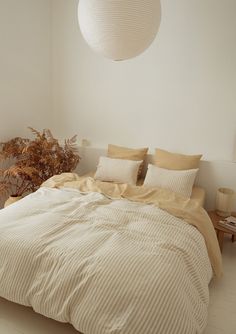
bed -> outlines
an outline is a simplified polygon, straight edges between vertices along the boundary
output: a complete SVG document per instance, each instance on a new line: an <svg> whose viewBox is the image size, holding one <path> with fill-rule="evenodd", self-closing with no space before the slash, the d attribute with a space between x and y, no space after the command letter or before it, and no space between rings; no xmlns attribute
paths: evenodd
<svg viewBox="0 0 236 334"><path fill-rule="evenodd" d="M0 212L0 296L10 301L31 307L37 312L58 321L71 323L82 334L145 334L163 333L174 334L183 333L190 334L203 333L207 320L207 313L209 298L208 285L213 275L221 276L221 257L213 227L206 213L197 200L186 200L171 191L95 181L92 177L80 177L76 174L62 174L49 180L36 192Z"/></svg>

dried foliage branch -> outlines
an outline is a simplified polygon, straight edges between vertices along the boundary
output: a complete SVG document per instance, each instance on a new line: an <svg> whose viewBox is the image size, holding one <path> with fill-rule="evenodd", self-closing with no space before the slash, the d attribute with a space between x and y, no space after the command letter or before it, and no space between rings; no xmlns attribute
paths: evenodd
<svg viewBox="0 0 236 334"><path fill-rule="evenodd" d="M50 130L46 128L41 132L29 127L34 136L33 140L18 137L4 143L0 143L0 163L4 162L8 160L13 162L7 169L0 169L0 195L8 195L21 196L26 193L33 192L39 188L42 183L52 176L66 172L71 172L76 168L80 160L76 143L77 136L74 136L70 139L66 139L63 146L59 144L58 140L54 138Z"/></svg>

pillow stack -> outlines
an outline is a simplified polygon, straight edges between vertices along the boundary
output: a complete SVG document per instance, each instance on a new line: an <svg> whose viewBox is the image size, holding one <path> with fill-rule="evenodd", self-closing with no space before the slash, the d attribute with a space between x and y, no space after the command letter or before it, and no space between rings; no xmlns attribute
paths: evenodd
<svg viewBox="0 0 236 334"><path fill-rule="evenodd" d="M187 198L191 198L192 189L195 181L199 166L200 160L203 155L186 155L173 153L159 149L156 149L155 156L155 166L151 165L148 166L148 169L144 184L144 186L153 187L159 187L167 189L182 195Z"/></svg>
<svg viewBox="0 0 236 334"><path fill-rule="evenodd" d="M107 155L109 158L121 159L126 160L140 161L142 162L139 169L138 173L138 177L141 177L143 169L144 164L144 160L147 154L148 150L148 148L144 148L134 149L118 146L109 144L108 146L108 150Z"/></svg>
<svg viewBox="0 0 236 334"><path fill-rule="evenodd" d="M100 157L99 163L97 169L95 176L95 179L103 181L132 184L136 186L137 178L141 176L143 168L144 160L147 154L148 148L134 149L112 145L108 145L108 150L107 157Z"/></svg>
<svg viewBox="0 0 236 334"><path fill-rule="evenodd" d="M174 192L180 194L186 198L190 198L202 155L186 155L173 153L160 149L156 149L155 154L155 165L149 164L148 169L144 183L144 186L165 188ZM138 179L143 173L144 160L148 152L148 148L133 149L109 144L108 147L107 157L100 157L99 162L95 176L95 179L108 182L124 183L136 185Z"/></svg>

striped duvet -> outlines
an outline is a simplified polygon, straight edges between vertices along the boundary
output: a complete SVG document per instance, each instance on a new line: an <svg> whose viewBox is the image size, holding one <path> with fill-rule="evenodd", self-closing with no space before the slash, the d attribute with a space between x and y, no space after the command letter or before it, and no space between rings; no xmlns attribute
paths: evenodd
<svg viewBox="0 0 236 334"><path fill-rule="evenodd" d="M55 189L41 188L35 193L0 212L0 296L8 300L31 307L37 312L61 322L70 322L80 333L89 334L190 334L202 333L206 325L208 302L208 285L212 275L212 270L203 236L192 226L154 206L125 200L112 200L99 193L93 192L86 194L74 189Z"/></svg>

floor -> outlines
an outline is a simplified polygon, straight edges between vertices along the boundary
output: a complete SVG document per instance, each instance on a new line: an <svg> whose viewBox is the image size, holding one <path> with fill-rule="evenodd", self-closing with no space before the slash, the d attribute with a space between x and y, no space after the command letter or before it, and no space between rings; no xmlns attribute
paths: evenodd
<svg viewBox="0 0 236 334"><path fill-rule="evenodd" d="M236 241L233 245L228 237L226 237L224 245L223 255L224 277L219 281L212 281L210 287L210 297L209 318L208 325L204 334L236 334ZM69 325L61 324L34 313L31 309L16 305L0 299L0 334L50 334L54 333L61 334L79 334Z"/></svg>

